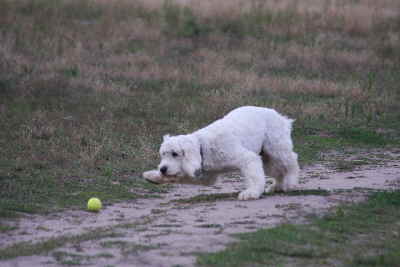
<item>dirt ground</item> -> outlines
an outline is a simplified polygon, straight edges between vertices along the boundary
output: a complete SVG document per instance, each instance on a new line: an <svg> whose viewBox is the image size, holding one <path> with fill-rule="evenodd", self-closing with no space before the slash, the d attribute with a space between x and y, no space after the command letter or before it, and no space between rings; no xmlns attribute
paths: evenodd
<svg viewBox="0 0 400 267"><path fill-rule="evenodd" d="M359 201L363 199L367 193L376 190L398 188L400 181L400 151L379 152L342 157L334 154L327 154L324 162L302 168L299 190L321 189L330 191L326 194L281 194L265 195L262 199L250 201L239 201L229 194L243 190L243 183L238 176L221 177L215 186L208 187L185 185L174 185L170 191L159 198L142 199L106 206L100 213L92 213L78 210L68 211L47 215L30 215L7 223L18 226L18 229L0 234L0 249L22 241L36 242L59 236L76 235L92 231L100 231L111 230L117 234L113 237L91 240L78 243L71 243L45 254L17 258L0 262L0 266L59 266L63 264L82 264L93 266L194 266L197 253L221 250L236 239L230 234L256 230L263 227L272 227L280 223L289 222L295 223L304 222L308 214L322 214L338 204ZM206 193L216 197L207 200Z"/></svg>

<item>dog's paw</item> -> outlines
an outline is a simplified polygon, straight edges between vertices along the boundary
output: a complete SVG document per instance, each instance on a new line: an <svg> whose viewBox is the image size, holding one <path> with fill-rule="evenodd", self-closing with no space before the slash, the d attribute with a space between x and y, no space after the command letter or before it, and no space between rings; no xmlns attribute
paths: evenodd
<svg viewBox="0 0 400 267"><path fill-rule="evenodd" d="M261 193L252 189L248 189L239 193L238 199L241 200L251 200L258 199L261 195Z"/></svg>

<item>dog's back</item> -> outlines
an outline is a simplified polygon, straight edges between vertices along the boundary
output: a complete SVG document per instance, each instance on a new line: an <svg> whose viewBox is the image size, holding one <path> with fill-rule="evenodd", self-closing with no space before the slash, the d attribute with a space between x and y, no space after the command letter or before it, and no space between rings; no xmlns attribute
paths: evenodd
<svg viewBox="0 0 400 267"><path fill-rule="evenodd" d="M197 131L196 134L202 135L206 135L208 139L216 139L217 143L219 139L224 139L228 137L234 138L238 141L245 147L250 150L259 153L266 138L279 139L279 136L274 135L290 135L292 120L285 117L273 109L251 106L244 106L235 109L230 112L224 117Z"/></svg>

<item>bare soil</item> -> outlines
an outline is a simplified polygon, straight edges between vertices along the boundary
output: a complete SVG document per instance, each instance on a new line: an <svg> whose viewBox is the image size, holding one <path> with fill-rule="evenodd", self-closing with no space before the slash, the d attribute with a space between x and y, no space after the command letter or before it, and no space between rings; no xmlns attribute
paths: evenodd
<svg viewBox="0 0 400 267"><path fill-rule="evenodd" d="M346 162L347 169L340 169L332 161L319 163L302 169L299 190L319 189L328 190L329 194L281 194L265 195L262 199L251 201L238 201L231 193L237 192L243 189L243 183L238 176L221 177L215 186L208 187L189 185L176 185L167 193L158 198L134 200L107 206L100 213L92 213L80 210L67 211L48 215L27 215L17 220L4 222L19 228L0 234L0 249L22 241L38 242L59 236L76 235L95 230L111 229L118 233L117 237L67 244L63 247L42 255L26 256L0 262L0 266L59 266L63 264L82 264L93 266L194 266L197 253L221 250L229 243L236 240L231 234L255 230L287 222L294 223L304 222L310 214L324 214L336 205L363 200L371 190L385 190L398 188L400 183L400 152L378 152L361 155L368 164L359 164L360 153L356 158L349 156L345 157L329 154L325 157L333 157L336 162Z"/></svg>

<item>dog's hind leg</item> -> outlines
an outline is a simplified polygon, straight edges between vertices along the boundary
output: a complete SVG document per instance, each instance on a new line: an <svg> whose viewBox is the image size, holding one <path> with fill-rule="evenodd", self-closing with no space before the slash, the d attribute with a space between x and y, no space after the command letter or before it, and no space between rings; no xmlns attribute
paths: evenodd
<svg viewBox="0 0 400 267"><path fill-rule="evenodd" d="M297 188L299 184L299 175L300 169L298 163L298 154L292 151L289 151L284 159L283 165L285 165L285 169L286 171L284 174L284 178L283 178L285 185L286 183L287 190L293 190Z"/></svg>
<svg viewBox="0 0 400 267"><path fill-rule="evenodd" d="M266 179L266 184L265 193L273 193L273 192L281 190L281 186L283 178L280 172L273 166L272 162L269 157L266 153L261 153L260 155L262 158L264 170L265 173L269 178Z"/></svg>
<svg viewBox="0 0 400 267"><path fill-rule="evenodd" d="M267 173L271 175L272 177L276 178L276 191L284 191L284 192L295 189L298 186L299 168L297 160L297 154L292 151L281 151L276 155L271 156L269 161L267 165Z"/></svg>
<svg viewBox="0 0 400 267"><path fill-rule="evenodd" d="M264 144L263 151L263 160L265 167L266 173L270 176L276 179L276 191L287 191L295 189L298 185L299 169L297 158L297 154L293 152L291 143L283 143L279 144L275 144L271 147L265 146Z"/></svg>

